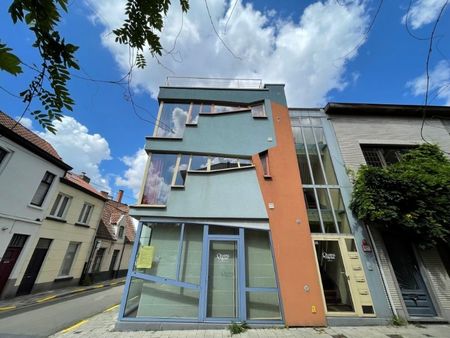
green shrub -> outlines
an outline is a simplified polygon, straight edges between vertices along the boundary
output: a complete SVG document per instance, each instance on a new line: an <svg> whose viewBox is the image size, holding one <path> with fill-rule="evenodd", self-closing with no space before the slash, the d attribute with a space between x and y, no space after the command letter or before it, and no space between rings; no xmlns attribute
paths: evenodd
<svg viewBox="0 0 450 338"><path fill-rule="evenodd" d="M229 326L228 328L229 328L231 335L238 334L242 333L248 330L249 328L248 324L245 321L241 323L232 322Z"/></svg>

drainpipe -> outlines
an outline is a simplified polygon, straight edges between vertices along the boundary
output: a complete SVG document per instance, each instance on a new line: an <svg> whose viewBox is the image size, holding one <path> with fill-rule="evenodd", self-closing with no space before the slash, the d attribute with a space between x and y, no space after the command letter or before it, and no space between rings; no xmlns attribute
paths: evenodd
<svg viewBox="0 0 450 338"><path fill-rule="evenodd" d="M95 235L91 251L89 257L88 261L85 265L85 267L83 271L81 280L79 281L81 282L85 279L89 272L90 267L94 253L96 250L97 245L98 241L97 242L97 238Z"/></svg>
<svg viewBox="0 0 450 338"><path fill-rule="evenodd" d="M398 314L394 305L392 297L389 290L385 274L384 273L383 269L380 263L379 254L373 238L372 234L370 230L370 227L366 226L365 227L368 233L374 252L379 268L379 269L384 286L388 299L390 305L394 315L398 317Z"/></svg>

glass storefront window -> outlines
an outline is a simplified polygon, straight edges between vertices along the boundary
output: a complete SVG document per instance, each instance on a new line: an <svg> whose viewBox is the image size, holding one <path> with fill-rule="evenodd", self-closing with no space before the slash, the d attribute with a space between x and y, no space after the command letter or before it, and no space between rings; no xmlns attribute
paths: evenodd
<svg viewBox="0 0 450 338"><path fill-rule="evenodd" d="M347 275L337 240L315 240L315 245L322 284L326 304L328 312L354 312L354 307L350 291Z"/></svg>
<svg viewBox="0 0 450 338"><path fill-rule="evenodd" d="M247 282L246 280L247 287L276 287L276 280L270 243L269 234L267 231L261 231L246 229L245 232L245 244L246 270Z"/></svg>
<svg viewBox="0 0 450 338"><path fill-rule="evenodd" d="M135 271L154 276L169 278L175 280L177 272L176 272L181 225L176 223L150 223L148 224L143 224L143 228L135 263Z"/></svg>
<svg viewBox="0 0 450 338"><path fill-rule="evenodd" d="M150 281L146 281L132 277L125 307L125 317L139 318L140 317L185 318L192 318L194 319L198 317L199 299L199 291L194 289L185 288L164 284L160 284Z"/></svg>
<svg viewBox="0 0 450 338"><path fill-rule="evenodd" d="M246 296L247 306L247 318L250 320L280 320L281 316L279 304L278 293L276 292L268 293L264 292L247 292L247 298Z"/></svg>
<svg viewBox="0 0 450 338"><path fill-rule="evenodd" d="M161 112L159 117L157 126L155 136L162 137L174 138L183 136L184 131L190 105L189 103L168 103L164 102L162 105Z"/></svg>
<svg viewBox="0 0 450 338"><path fill-rule="evenodd" d="M166 205L169 194L172 181L173 173L176 163L177 155L173 154L151 154L150 163L144 188L142 200L142 204L155 205Z"/></svg>
<svg viewBox="0 0 450 338"><path fill-rule="evenodd" d="M201 284L200 283L201 266L202 256L203 228L204 226L188 224L185 224L180 265L180 281L197 285Z"/></svg>

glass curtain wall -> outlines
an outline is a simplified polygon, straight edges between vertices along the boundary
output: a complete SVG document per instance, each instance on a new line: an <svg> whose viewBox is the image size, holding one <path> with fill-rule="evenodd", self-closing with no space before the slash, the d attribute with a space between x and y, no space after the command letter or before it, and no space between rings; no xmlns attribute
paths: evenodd
<svg viewBox="0 0 450 338"><path fill-rule="evenodd" d="M264 230L258 230L184 223L143 223L136 254L133 258L133 266L126 294L123 318L146 319L152 318L172 320L203 321L227 321L240 320L277 322L281 320L281 316L276 278L272 255L269 232Z"/></svg>
<svg viewBox="0 0 450 338"><path fill-rule="evenodd" d="M313 233L339 233L350 234L350 228L348 220L333 165L332 157L325 136L322 121L325 117L318 115L314 112L299 110L290 111L292 129L295 141L298 162L304 191L311 231Z"/></svg>

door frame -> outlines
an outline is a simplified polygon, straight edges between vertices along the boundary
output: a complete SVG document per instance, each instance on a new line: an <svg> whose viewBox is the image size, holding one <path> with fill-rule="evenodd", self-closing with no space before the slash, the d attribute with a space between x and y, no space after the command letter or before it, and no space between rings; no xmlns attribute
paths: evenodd
<svg viewBox="0 0 450 338"><path fill-rule="evenodd" d="M349 252L347 249L345 241L347 239L351 239L355 241L354 235L335 234L331 233L329 234L311 234L312 242L314 249L315 260L316 268L318 273L325 313L327 316L342 317L375 317L375 314L364 314L362 311L362 305L358 295L358 289L356 285L356 281L354 280L353 275ZM323 241L336 241L338 244L345 271L348 281L349 290L353 304L354 311L328 311L323 287L322 282L322 278L318 261L318 258L314 243L316 240ZM359 255L357 251L359 260L363 264ZM363 268L364 275L367 283L367 279Z"/></svg>
<svg viewBox="0 0 450 338"><path fill-rule="evenodd" d="M244 232L243 228L239 228L239 235L208 235L208 227L206 224L204 231L204 235L202 259L202 267L200 285L199 316L199 321L204 322L223 322L227 323L235 321L242 321L246 320L245 284L245 270ZM236 299L238 303L236 309L238 314L236 318L207 317L208 285L209 268L210 248L210 241L236 241L237 282L237 295Z"/></svg>

